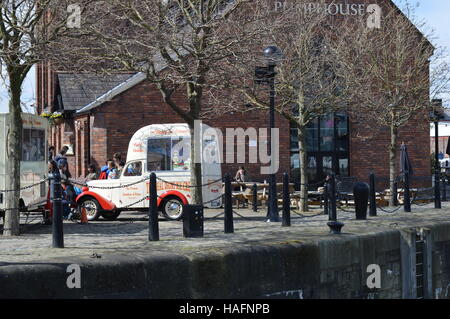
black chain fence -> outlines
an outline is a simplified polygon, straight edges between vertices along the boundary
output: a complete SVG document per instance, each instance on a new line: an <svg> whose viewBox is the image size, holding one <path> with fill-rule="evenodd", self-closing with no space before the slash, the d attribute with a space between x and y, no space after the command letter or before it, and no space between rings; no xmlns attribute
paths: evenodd
<svg viewBox="0 0 450 319"><path fill-rule="evenodd" d="M348 201L352 199L353 186L356 180L350 177L348 178L336 178L335 189L336 210L348 214L355 214L355 210L349 210ZM410 203L419 206L424 206L428 205L427 201L434 200L434 187L426 188L414 188L413 197ZM108 190L122 188L127 188L149 180L151 176L147 176L139 180L126 184L111 186L98 186L80 182L74 179L70 179L71 183L82 187L86 186L93 189L99 189ZM188 188L192 189L206 187L223 181L223 177L200 185L191 185L181 184L156 177L156 180L179 188ZM377 209L389 214L394 214L400 211L404 204L400 204L395 209L389 209L380 205L376 205ZM307 215L295 210L290 210L296 215L303 219L326 215L325 211L312 215ZM329 185L329 177L318 182L306 184L299 184L302 186L312 187ZM417 184L431 181L431 177L428 176L424 177L411 177L411 184ZM151 198L147 195L119 209L127 209ZM221 194L215 198L201 203L204 206L217 201L223 202L225 194ZM47 182L50 179L45 179L36 183L22 187L18 190L26 190L40 185ZM320 203L325 205L325 200L327 196L330 201L330 194L325 192L325 187L324 192L319 195ZM404 178L400 175L395 178L398 187L403 186ZM30 219L29 212L26 216L25 226L39 218ZM377 178L377 184L385 182L390 182L390 178ZM248 218L233 210L233 214L245 219L249 219ZM214 219L225 214L222 212L209 219ZM1 190L2 193L13 192L16 190ZM33 204L33 206L47 203L47 201L42 201L44 202ZM20 210L27 210L31 207L21 207ZM17 208L8 208L3 211L19 209ZM292 197L288 195L290 207ZM157 195L159 199L164 199L164 197ZM340 204L345 201L345 205ZM0 231L5 230L0 227Z"/></svg>

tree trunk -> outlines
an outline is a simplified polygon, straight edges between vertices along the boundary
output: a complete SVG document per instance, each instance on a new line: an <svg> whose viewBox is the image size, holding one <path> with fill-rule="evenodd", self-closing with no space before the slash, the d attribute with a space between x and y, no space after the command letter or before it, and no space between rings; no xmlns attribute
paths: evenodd
<svg viewBox="0 0 450 319"><path fill-rule="evenodd" d="M306 130L304 126L301 126L298 130L299 153L300 181L301 186L300 197L300 206L299 208L301 212L306 212L309 210L308 205L308 186L307 163L307 157L306 134Z"/></svg>
<svg viewBox="0 0 450 319"><path fill-rule="evenodd" d="M9 133L7 139L7 160L9 164L9 172L7 184L10 189L16 190L6 195L6 207L3 236L16 236L20 235L20 214L19 210L20 190L20 166L21 158L22 124L20 98L21 96L21 82L10 75L9 102Z"/></svg>
<svg viewBox="0 0 450 319"><path fill-rule="evenodd" d="M391 207L395 205L395 199L393 195L394 193L394 184L396 180L396 149L398 134L398 128L394 126L391 126L390 130L391 134L391 142L389 146L389 162L390 184L390 195L391 193L389 204Z"/></svg>
<svg viewBox="0 0 450 319"><path fill-rule="evenodd" d="M194 123L189 123L191 142L190 152L191 168L190 182L191 186L198 185L202 185L202 176L201 155L197 152L201 151L201 132L195 132ZM192 202L195 204L203 204L202 187L192 187L191 192Z"/></svg>

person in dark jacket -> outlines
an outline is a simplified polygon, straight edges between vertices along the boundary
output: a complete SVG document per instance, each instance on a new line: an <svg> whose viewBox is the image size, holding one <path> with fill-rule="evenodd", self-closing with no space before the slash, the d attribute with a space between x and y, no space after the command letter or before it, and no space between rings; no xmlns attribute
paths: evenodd
<svg viewBox="0 0 450 319"><path fill-rule="evenodd" d="M67 165L67 170L68 168L68 164L67 157L65 156L69 148L68 146L63 146L59 153L55 156L53 160L59 165L57 166L63 165Z"/></svg>
<svg viewBox="0 0 450 319"><path fill-rule="evenodd" d="M55 148L54 146L50 146L48 152L48 159L49 161L53 160L53 159L55 156Z"/></svg>
<svg viewBox="0 0 450 319"><path fill-rule="evenodd" d="M63 198L62 202L63 206L63 215L64 219L69 219L72 217L71 208L72 205L76 205L76 196L77 198L76 192L73 186L66 177L61 179L61 183L63 190Z"/></svg>

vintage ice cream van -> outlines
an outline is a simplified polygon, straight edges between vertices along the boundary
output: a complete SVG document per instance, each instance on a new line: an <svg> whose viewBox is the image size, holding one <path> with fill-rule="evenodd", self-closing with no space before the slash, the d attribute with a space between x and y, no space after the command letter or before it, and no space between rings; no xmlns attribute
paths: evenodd
<svg viewBox="0 0 450 319"><path fill-rule="evenodd" d="M154 171L157 177L158 207L161 213L168 219L176 220L182 218L182 204L192 204L190 190L190 132L187 124L159 124L143 127L135 133L129 143L126 163L118 179L97 180L88 182L88 190L84 189L77 199L81 207L85 207L89 220L95 220L101 216L106 219L115 219L124 210L141 210L149 207L149 176ZM220 181L221 175L220 161L205 161L202 156L202 184L207 186L202 187L203 200L206 207L221 207L222 186ZM219 142L210 135L204 134L205 130L212 129L202 123L199 127L201 131L202 140L201 153L206 149L218 153Z"/></svg>
<svg viewBox="0 0 450 319"><path fill-rule="evenodd" d="M36 184L45 179L47 172L47 143L46 145L49 123L47 120L37 115L22 113L22 119L23 129L22 136L22 154L20 184L22 188ZM10 130L8 113L0 113L0 190L10 190L11 181L11 163L8 158L7 142ZM30 210L35 210L40 202L45 201L48 188L48 183L42 183L22 190L20 194L20 201L18 204L23 211L26 206ZM0 192L0 215L4 213L5 206L10 192Z"/></svg>

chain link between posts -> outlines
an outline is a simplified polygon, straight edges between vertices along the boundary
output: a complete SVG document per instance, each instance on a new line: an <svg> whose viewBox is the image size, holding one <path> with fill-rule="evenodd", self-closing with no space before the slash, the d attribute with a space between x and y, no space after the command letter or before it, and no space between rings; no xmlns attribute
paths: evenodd
<svg viewBox="0 0 450 319"><path fill-rule="evenodd" d="M36 183L23 187L19 188L18 191L21 191L33 188L34 187L42 184L49 180L50 179L45 179ZM14 192L17 190L8 189L10 190L0 190L0 193L5 193Z"/></svg>
<svg viewBox="0 0 450 319"><path fill-rule="evenodd" d="M69 180L72 184L84 187L88 187L94 189L101 189L106 190L122 188L126 188L146 181L150 179L150 175L138 181L123 185L113 186L101 186L89 185L86 183L81 183L75 180L71 179ZM222 178L200 185L183 185L168 181L161 178L157 177L157 180L176 187L183 188L199 188L208 186L222 181Z"/></svg>
<svg viewBox="0 0 450 319"><path fill-rule="evenodd" d="M429 203L419 204L416 202L418 199L420 191L421 193L425 193L430 191L434 191L434 187L429 187L431 188L426 188L419 191L418 190L416 194L415 192L414 198L411 200L411 204L421 207L423 207L429 205ZM424 200L429 200L431 201L435 199L434 193L433 196L429 198L423 199Z"/></svg>
<svg viewBox="0 0 450 319"><path fill-rule="evenodd" d="M110 190L113 189L125 188L136 185L150 179L150 177L148 176L138 181L123 185L113 186L99 186L89 185L86 183L84 183L84 184L72 179L69 179L69 180L72 184L84 187L88 187L94 189Z"/></svg>

